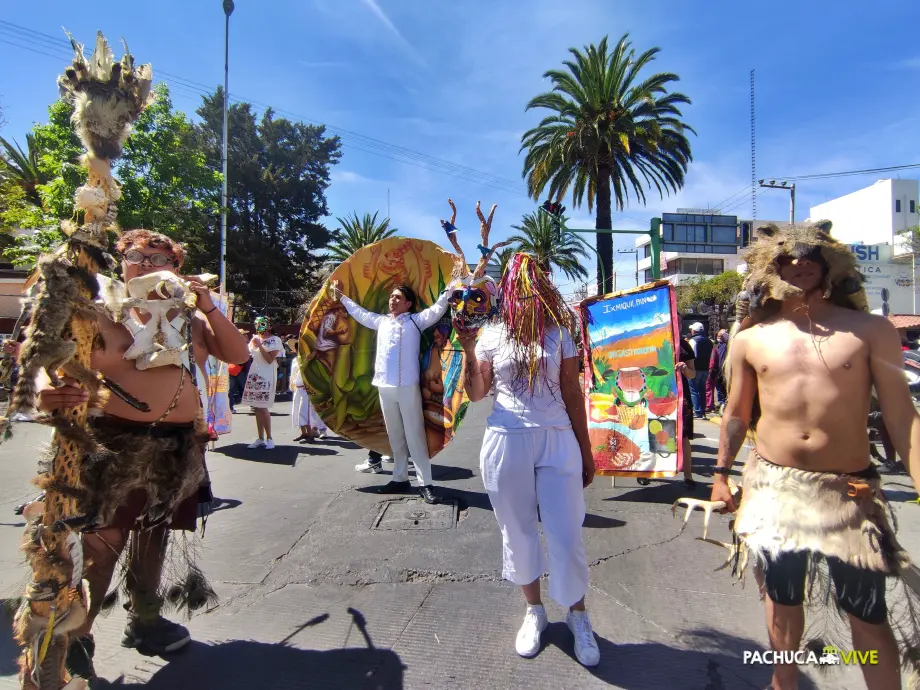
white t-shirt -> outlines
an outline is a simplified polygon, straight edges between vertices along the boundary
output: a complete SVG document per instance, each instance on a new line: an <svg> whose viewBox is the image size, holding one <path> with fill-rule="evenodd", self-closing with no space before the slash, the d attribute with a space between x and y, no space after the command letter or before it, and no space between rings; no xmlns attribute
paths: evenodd
<svg viewBox="0 0 920 690"><path fill-rule="evenodd" d="M555 328L547 332L541 367L532 391L527 390L526 381L521 380L519 368L512 361L513 347L501 324L490 324L483 329L476 347L477 360L490 363L492 367L495 396L492 412L487 420L488 426L507 430L536 428L571 428L571 422L561 395L560 372L562 360L577 357L576 347L568 332Z"/></svg>

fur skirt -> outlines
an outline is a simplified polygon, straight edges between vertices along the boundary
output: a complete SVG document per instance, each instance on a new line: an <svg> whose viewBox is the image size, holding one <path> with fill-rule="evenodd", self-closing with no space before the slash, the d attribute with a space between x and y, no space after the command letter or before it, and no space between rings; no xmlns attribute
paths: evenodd
<svg viewBox="0 0 920 690"><path fill-rule="evenodd" d="M752 452L745 466L743 478L743 496L734 525L735 537L748 548L752 557L765 553L774 556L783 552L806 551L828 557L834 557L858 568L897 575L910 566L910 558L895 537L892 512L881 488L881 479L801 470L777 465ZM854 487L863 487L857 492Z"/></svg>
<svg viewBox="0 0 920 690"><path fill-rule="evenodd" d="M198 489L205 477L203 459L208 436L206 430L198 429L194 423L153 425L134 422L110 416L89 419L91 438L94 442L82 466L83 497L81 511L97 526L118 527L126 529L145 529L165 523L177 529L195 530Z"/></svg>

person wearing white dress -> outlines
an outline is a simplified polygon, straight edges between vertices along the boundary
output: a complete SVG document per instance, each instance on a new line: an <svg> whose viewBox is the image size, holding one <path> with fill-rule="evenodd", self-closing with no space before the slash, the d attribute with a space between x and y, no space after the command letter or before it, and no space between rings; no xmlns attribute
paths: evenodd
<svg viewBox="0 0 920 690"><path fill-rule="evenodd" d="M549 623L542 603L540 581L548 566L537 525L541 522L548 552L549 595L568 611L566 622L574 636L576 657L585 667L598 664L600 655L585 605L589 574L582 532L586 509L583 491L593 480L595 471L574 339L575 323L561 296L534 260L520 253L513 258L501 282L501 323L486 325L477 339L477 332L457 330L464 352L464 380L470 401L479 402L494 388L494 399L480 455L481 476L502 534L503 550L503 577L520 586L527 603L524 621L516 639L516 650L522 657L534 657L540 650L542 633Z"/></svg>
<svg viewBox="0 0 920 690"><path fill-rule="evenodd" d="M420 385L420 359L421 333L439 321L449 307L449 298L453 283L443 292L436 303L420 313L413 313L418 301L415 291L409 286L398 286L392 290L388 303L389 313L384 315L369 312L343 294L341 280L331 283L332 293L358 323L377 332L374 385L378 388L383 416L395 463L391 481L378 489L378 493L402 493L410 488L408 466L410 453L414 465L420 494L427 503L435 504L439 500L432 490L432 472L425 430Z"/></svg>
<svg viewBox="0 0 920 690"><path fill-rule="evenodd" d="M327 427L314 408L304 385L299 356L297 356L293 364L291 378L291 387L293 391L292 412L292 426L300 428L301 434L293 441L312 441L317 437L324 438L327 432Z"/></svg>
<svg viewBox="0 0 920 690"><path fill-rule="evenodd" d="M264 317L259 317L253 322L257 334L250 340L249 347L252 359L245 386L241 403L251 406L255 414L258 438L248 446L252 449L262 447L269 451L275 447L272 437L270 411L274 403L278 376L278 366L277 357L285 351L280 337L271 334L271 328L268 319Z"/></svg>

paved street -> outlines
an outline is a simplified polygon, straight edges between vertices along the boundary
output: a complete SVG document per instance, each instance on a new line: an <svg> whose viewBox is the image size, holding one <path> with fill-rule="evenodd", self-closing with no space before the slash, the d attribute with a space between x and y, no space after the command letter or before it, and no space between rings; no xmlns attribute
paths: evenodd
<svg viewBox="0 0 920 690"><path fill-rule="evenodd" d="M547 601L551 622L541 654L528 661L515 655L514 638L525 608L518 589L500 580L501 538L478 474L478 451L490 402L474 406L455 442L435 459L435 482L458 506L442 520L391 506L366 489L389 480L389 474L367 475L352 471L365 453L343 439L294 445L288 403L274 407L276 450L249 451L255 421L248 413L234 416L234 431L207 455L215 492L223 501L208 523L199 560L221 595L220 606L189 621L194 643L169 659L145 657L118 645L125 615L119 606L97 624L96 670L115 687L284 689L317 688L589 688L730 690L767 687L770 674L766 667L742 666L741 651L767 648L763 614L752 579L743 590L726 571L714 572L728 552L693 539L702 532L699 518L681 535L669 507L684 491L682 481L661 479L644 488L632 480L599 478L587 492L588 510L584 532L591 569L590 609L602 655L601 665L590 671L576 663L563 609ZM48 438L48 429L19 423L14 441L0 446L0 596L17 597L28 575L15 549L25 526L12 507L34 494L29 485L37 446ZM920 555L920 506L906 502L915 497L905 478L889 482L905 547ZM698 497L707 497L717 425L698 422L694 450ZM825 677L810 669L802 688L863 688L859 672L842 668ZM0 639L0 688L15 688L15 648L5 631ZM714 537L728 538L727 518L716 516Z"/></svg>

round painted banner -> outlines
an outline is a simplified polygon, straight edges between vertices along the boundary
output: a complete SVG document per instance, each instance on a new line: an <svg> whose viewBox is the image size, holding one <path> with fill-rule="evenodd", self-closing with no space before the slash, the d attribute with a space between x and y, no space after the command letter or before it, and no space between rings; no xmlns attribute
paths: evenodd
<svg viewBox="0 0 920 690"><path fill-rule="evenodd" d="M391 455L377 389L373 384L377 332L359 325L325 288L311 302L298 340L304 381L314 407L330 429L369 450ZM392 289L401 284L412 286L419 298L416 312L432 305L451 281L452 256L435 243L425 240L391 237L363 248L336 268L326 283L341 280L343 293L367 310L381 314L388 313L388 299ZM420 383L429 455L433 457L450 442L460 425L469 404L462 385L463 351L452 328L449 311L435 326L423 331L420 350Z"/></svg>

